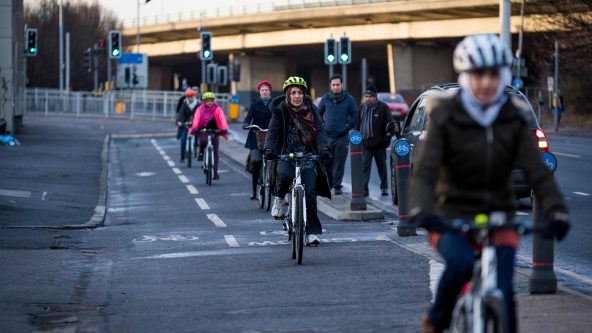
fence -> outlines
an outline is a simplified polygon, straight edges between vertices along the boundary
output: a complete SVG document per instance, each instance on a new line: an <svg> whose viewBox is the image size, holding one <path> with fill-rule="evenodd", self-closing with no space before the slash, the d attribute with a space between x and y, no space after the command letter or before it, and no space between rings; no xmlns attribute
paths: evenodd
<svg viewBox="0 0 592 333"><path fill-rule="evenodd" d="M147 90L135 91L111 91L99 93L85 92L61 92L57 89L29 88L25 90L24 108L26 113L32 113L48 115L53 114L65 116L120 118L132 119L137 118L150 118L154 120L172 120L176 118L176 109L179 99L184 93L176 91L151 91ZM217 94L216 102L228 116L230 94Z"/></svg>

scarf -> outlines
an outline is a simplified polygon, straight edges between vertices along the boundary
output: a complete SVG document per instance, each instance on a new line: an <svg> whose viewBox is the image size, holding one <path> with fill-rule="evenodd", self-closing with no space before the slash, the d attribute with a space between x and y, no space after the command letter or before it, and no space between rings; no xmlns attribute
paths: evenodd
<svg viewBox="0 0 592 333"><path fill-rule="evenodd" d="M477 100L470 87L470 73L464 72L459 75L458 82L461 88L461 102L464 108L470 117L482 127L489 127L494 122L498 115L501 108L506 101L508 97L503 93L505 86L509 84L511 80L511 70L507 67L503 67L499 69L500 78L500 82L495 95L491 102L487 104L484 104Z"/></svg>
<svg viewBox="0 0 592 333"><path fill-rule="evenodd" d="M300 137L304 145L311 147L315 144L316 129L314 125L314 113L311 106L309 104L307 99L298 107L291 105L288 95L285 102L284 107L290 118L294 123L300 134Z"/></svg>
<svg viewBox="0 0 592 333"><path fill-rule="evenodd" d="M345 93L343 90L341 93L335 94L331 92L329 92L329 97L333 104L335 105L341 101L345 98Z"/></svg>
<svg viewBox="0 0 592 333"><path fill-rule="evenodd" d="M216 103L213 103L212 107L208 108L206 106L206 102L202 103L197 112L200 112L200 120L198 126L200 128L204 128L207 126L208 122L214 118L216 109L219 107Z"/></svg>
<svg viewBox="0 0 592 333"><path fill-rule="evenodd" d="M195 108L198 102L196 98L193 98L193 102L190 103L187 99L185 101L191 111L195 110Z"/></svg>
<svg viewBox="0 0 592 333"><path fill-rule="evenodd" d="M260 98L263 104L267 107L272 99L271 100L271 95L270 97L266 99Z"/></svg>
<svg viewBox="0 0 592 333"><path fill-rule="evenodd" d="M365 104L363 106L361 118L360 130L364 139L373 138L373 113L376 108L376 102L371 105Z"/></svg>

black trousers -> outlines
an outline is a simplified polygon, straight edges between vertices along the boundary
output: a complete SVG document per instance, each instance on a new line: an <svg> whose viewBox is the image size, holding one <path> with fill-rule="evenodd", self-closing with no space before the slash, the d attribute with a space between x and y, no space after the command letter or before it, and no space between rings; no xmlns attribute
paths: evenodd
<svg viewBox="0 0 592 333"><path fill-rule="evenodd" d="M317 172L317 168L301 168L301 181L305 188L305 196L307 211L307 221L306 234L322 234L322 227L318 217L317 206L316 182ZM283 198L289 192L295 173L295 164L291 161L278 161L277 167L276 190L277 196Z"/></svg>
<svg viewBox="0 0 592 333"><path fill-rule="evenodd" d="M329 137L329 142L332 156L333 156L331 169L332 175L332 184L333 188L341 188L344 172L345 164L347 157L349 149L349 140L347 134L340 137L334 138Z"/></svg>
<svg viewBox="0 0 592 333"><path fill-rule="evenodd" d="M362 150L363 178L364 176L364 192L369 194L369 190L368 186L371 173L372 161L374 159L376 163L377 168L380 179L380 189L388 189L387 175L386 162L386 149L381 147L373 148L368 149L363 147Z"/></svg>

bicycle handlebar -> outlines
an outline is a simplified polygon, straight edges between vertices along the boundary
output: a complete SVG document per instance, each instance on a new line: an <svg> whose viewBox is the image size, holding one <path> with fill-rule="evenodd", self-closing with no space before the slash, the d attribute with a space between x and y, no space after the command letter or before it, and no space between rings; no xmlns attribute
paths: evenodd
<svg viewBox="0 0 592 333"><path fill-rule="evenodd" d="M278 159L281 160L299 159L300 160L304 159L316 161L319 160L319 155L314 154L310 153L296 152L298 153L293 153L278 155Z"/></svg>
<svg viewBox="0 0 592 333"><path fill-rule="evenodd" d="M202 129L198 129L193 131L193 133L199 133L216 134L220 134L223 132L217 129L210 129L204 128Z"/></svg>
<svg viewBox="0 0 592 333"><path fill-rule="evenodd" d="M488 215L486 214L478 214L473 221L461 218L455 218L449 219L449 223L442 226L446 229L452 231L471 231L494 230L500 228L507 228L515 230L519 234L524 235L534 233L538 233L546 231L545 227L535 227L527 216L515 216L510 219L507 218L505 212L493 212Z"/></svg>
<svg viewBox="0 0 592 333"><path fill-rule="evenodd" d="M255 124L251 125L248 125L243 128L246 129L254 129L258 131L259 132L268 132L269 129L263 129L257 125L253 125Z"/></svg>

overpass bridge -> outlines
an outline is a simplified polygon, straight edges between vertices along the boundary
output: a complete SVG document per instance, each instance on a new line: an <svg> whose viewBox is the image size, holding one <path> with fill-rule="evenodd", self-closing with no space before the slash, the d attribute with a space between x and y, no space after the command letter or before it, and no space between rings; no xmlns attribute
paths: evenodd
<svg viewBox="0 0 592 333"><path fill-rule="evenodd" d="M328 66L323 64L323 45L326 38L347 35L352 40L352 63L348 68L348 89L358 98L362 87L360 76L361 59L366 58L369 65L369 77L381 91L395 90L402 92L416 92L431 84L455 80L451 62L453 47L465 35L479 33L500 33L499 0L336 0L332 1L318 0L272 6L264 11L250 11L237 9L224 15L202 15L198 18L187 18L169 22L146 24L141 27L141 52L147 53L150 58L150 89L172 89L180 77L188 78L190 85L197 85L201 80L201 68L197 54L200 50L199 31L200 27L213 33L214 62L225 65L231 58L241 62L241 81L235 85L240 95L251 97L258 81L268 79L277 88L288 75L301 75L311 83L313 97L327 91ZM516 34L520 27L520 0L512 0L511 33ZM525 31L534 31L542 28L536 15L525 17ZM131 44L135 41L136 27L125 28L123 34ZM340 65L334 71L340 74Z"/></svg>

